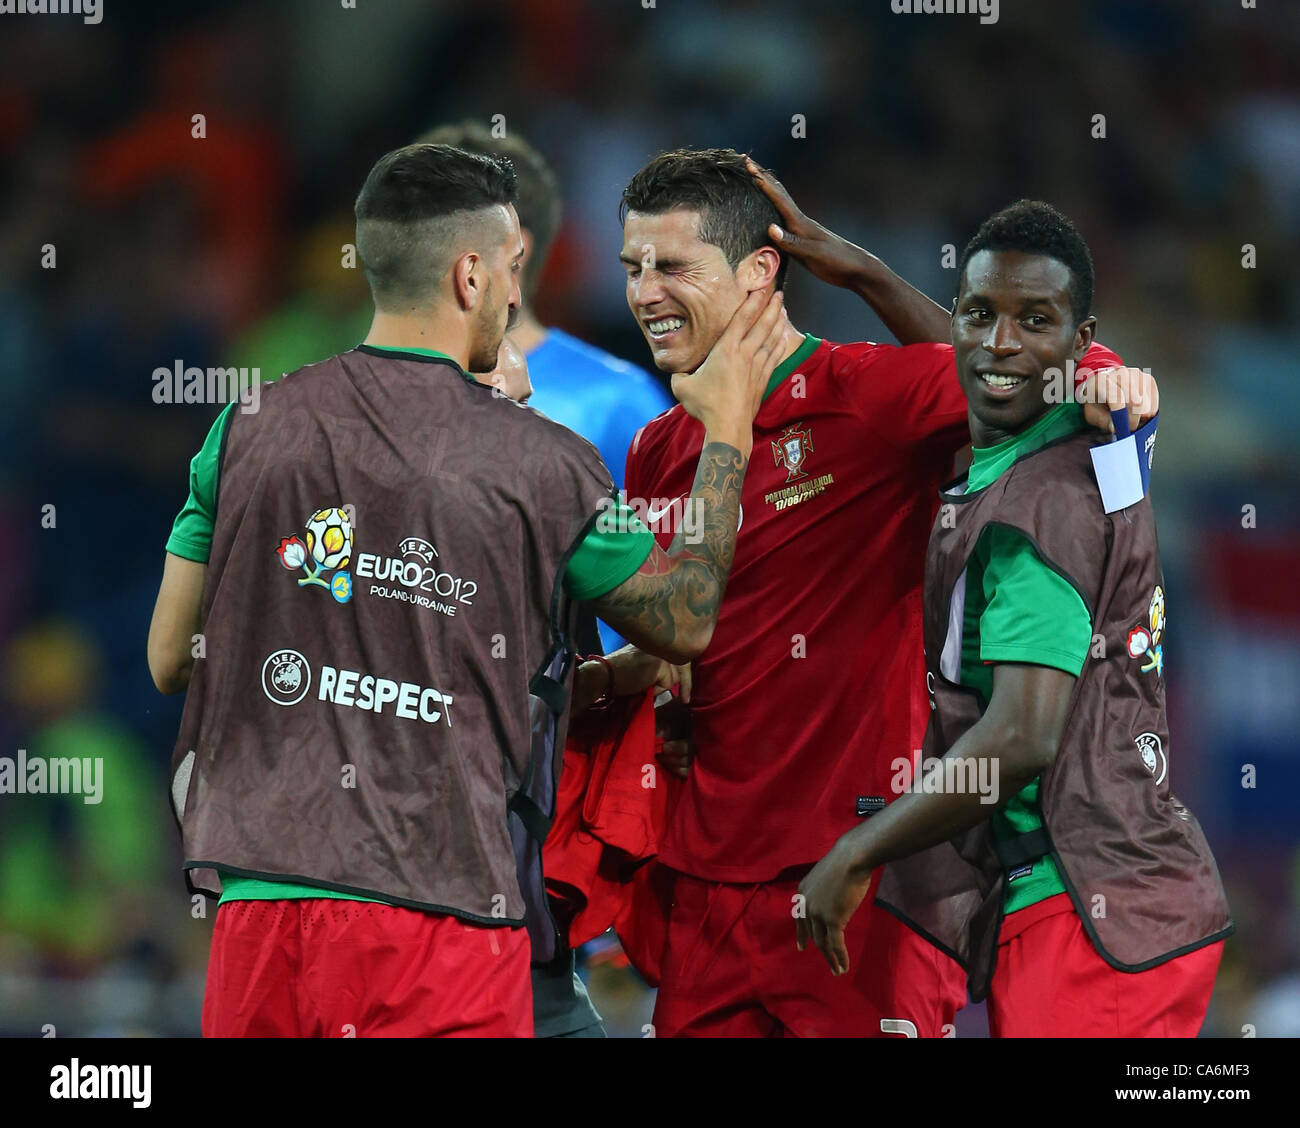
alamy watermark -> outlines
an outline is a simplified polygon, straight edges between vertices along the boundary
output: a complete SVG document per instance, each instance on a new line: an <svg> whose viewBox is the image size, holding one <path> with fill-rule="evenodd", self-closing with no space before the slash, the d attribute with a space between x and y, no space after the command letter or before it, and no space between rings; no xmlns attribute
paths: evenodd
<svg viewBox="0 0 1300 1128"><path fill-rule="evenodd" d="M890 9L895 14L925 14L978 15L980 24L995 24L999 17L999 0L891 0Z"/></svg>
<svg viewBox="0 0 1300 1128"><path fill-rule="evenodd" d="M85 24L99 24L103 19L102 0L0 0L0 15L81 15Z"/></svg>
<svg viewBox="0 0 1300 1128"><path fill-rule="evenodd" d="M248 414L256 413L260 406L261 381L259 368L211 367L205 369L194 366L187 367L181 359L176 359L171 368L157 367L152 374L153 383L152 398L157 404L226 404L239 401L241 413Z"/></svg>
<svg viewBox="0 0 1300 1128"><path fill-rule="evenodd" d="M891 763L891 788L895 795L910 794L979 794L981 804L996 805L1000 797L998 761L985 757L966 757L952 756L921 758L918 753L917 758L897 757Z"/></svg>
<svg viewBox="0 0 1300 1128"><path fill-rule="evenodd" d="M94 1065L73 1057L67 1065L61 1064L51 1068L49 1094L52 1099L130 1100L134 1108L148 1108L151 1104L151 1065Z"/></svg>
<svg viewBox="0 0 1300 1128"><path fill-rule="evenodd" d="M1099 378L1089 382L1088 378L1108 370L1077 366L1073 359L1067 359L1064 369L1052 366L1043 370L1043 394L1045 402L1052 404L1071 402L1086 404L1107 402L1107 383ZM1130 407L1140 412L1148 406L1143 396L1145 390L1140 381L1132 389L1133 397ZM1141 368L1148 377L1152 371L1148 368Z"/></svg>
<svg viewBox="0 0 1300 1128"><path fill-rule="evenodd" d="M680 532L685 544L698 544L703 540L704 512L703 498L697 497L655 498L630 498L621 490L617 498L601 498L596 525L597 530L602 533L628 532L636 528L634 521L655 531L667 532L675 535Z"/></svg>
<svg viewBox="0 0 1300 1128"><path fill-rule="evenodd" d="M101 757L28 757L26 749L19 749L16 757L0 757L0 796L7 795L61 794L82 795L84 803L92 805L100 804L103 796L103 761Z"/></svg>

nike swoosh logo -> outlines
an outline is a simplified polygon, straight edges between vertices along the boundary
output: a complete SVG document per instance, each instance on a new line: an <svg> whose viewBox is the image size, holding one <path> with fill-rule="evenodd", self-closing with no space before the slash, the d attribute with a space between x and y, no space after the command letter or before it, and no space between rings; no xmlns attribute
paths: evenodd
<svg viewBox="0 0 1300 1128"><path fill-rule="evenodd" d="M652 507L647 507L647 523L652 524L656 522L671 510L673 504L677 501L684 500L679 498L667 506L657 510ZM744 515L743 506L739 506L737 532L743 524Z"/></svg>
<svg viewBox="0 0 1300 1128"><path fill-rule="evenodd" d="M647 518L650 523L654 523L671 510L673 504L682 499L679 498L658 510L648 506L647 513Z"/></svg>

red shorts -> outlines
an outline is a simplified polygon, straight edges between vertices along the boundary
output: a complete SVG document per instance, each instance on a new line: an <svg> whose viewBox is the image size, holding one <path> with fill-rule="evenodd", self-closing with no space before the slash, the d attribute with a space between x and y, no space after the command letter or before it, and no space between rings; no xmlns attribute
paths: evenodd
<svg viewBox="0 0 1300 1128"><path fill-rule="evenodd" d="M451 917L379 904L335 899L229 901L219 906L212 939L201 1025L205 1037L414 1037L459 1036L531 1037L533 1033L529 940L525 929L481 927Z"/></svg>
<svg viewBox="0 0 1300 1128"><path fill-rule="evenodd" d="M1142 972L1130 973L1113 969L1095 950L1067 894L1062 893L1013 914L1004 920L988 1002L990 1033L993 1037L1196 1037L1204 1020L1222 952L1222 940Z"/></svg>
<svg viewBox="0 0 1300 1128"><path fill-rule="evenodd" d="M755 885L723 884L677 875L654 1020L656 1036L753 1037L882 1036L887 1034L932 1037L952 1035L954 1015L967 999L963 969L884 910L865 902L846 930L851 966L846 976L834 977L818 949L797 950L793 906L801 874Z"/></svg>

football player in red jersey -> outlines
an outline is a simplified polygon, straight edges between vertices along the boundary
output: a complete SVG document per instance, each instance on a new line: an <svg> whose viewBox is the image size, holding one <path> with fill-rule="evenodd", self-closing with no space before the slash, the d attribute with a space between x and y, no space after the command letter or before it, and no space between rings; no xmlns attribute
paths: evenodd
<svg viewBox="0 0 1300 1128"><path fill-rule="evenodd" d="M890 801L891 761L919 749L928 713L920 626L923 559L939 488L969 437L966 402L954 370L949 315L868 254L806 219L774 181L732 149L663 153L635 175L622 194L627 299L661 372L694 372L746 294L782 290L789 255L801 259L817 275L862 294L904 345L832 344L784 323L781 356L753 425L755 458L741 495L740 530L729 587L710 646L694 666L691 708L696 757L661 844L660 861L678 871L654 1021L658 1036L944 1035L965 998L964 974L956 964L870 900L845 939L855 954L849 974L836 980L813 952L791 956L789 943L799 881L841 835ZM682 509L700 440L698 425L678 405L645 425L629 452L625 484L631 499L652 499L646 513L660 543L682 542L689 526ZM1110 368L1119 357L1095 345L1081 367ZM1101 404L1091 409L1095 423L1110 418Z"/></svg>

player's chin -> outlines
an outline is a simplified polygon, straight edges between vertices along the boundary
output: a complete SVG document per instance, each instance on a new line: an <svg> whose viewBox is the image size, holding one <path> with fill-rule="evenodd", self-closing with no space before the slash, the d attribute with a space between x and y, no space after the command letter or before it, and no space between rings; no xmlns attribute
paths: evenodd
<svg viewBox="0 0 1300 1128"><path fill-rule="evenodd" d="M470 371L475 373L479 372L488 373L496 369L499 358L500 350L505 338L505 332L504 327L499 334L494 334L495 343L484 343L482 352L473 354L470 359Z"/></svg>
<svg viewBox="0 0 1300 1128"><path fill-rule="evenodd" d="M497 355L500 345L489 353L486 349L481 353L473 353L469 356L467 371L472 374L476 374L482 377L478 382L487 383L486 376L495 370L497 365Z"/></svg>
<svg viewBox="0 0 1300 1128"><path fill-rule="evenodd" d="M1014 395L1008 396L997 395L986 388L981 380L976 378L974 387L967 387L968 401L974 414L985 426L1007 433L1016 433L1044 412L1046 406L1041 385L1032 381L1017 389Z"/></svg>
<svg viewBox="0 0 1300 1128"><path fill-rule="evenodd" d="M702 363L702 358L696 359L689 348L678 345L661 345L649 339L653 362L658 370L665 373L691 372Z"/></svg>

